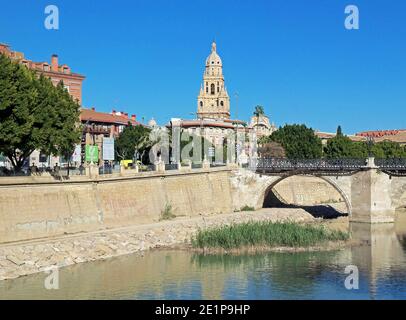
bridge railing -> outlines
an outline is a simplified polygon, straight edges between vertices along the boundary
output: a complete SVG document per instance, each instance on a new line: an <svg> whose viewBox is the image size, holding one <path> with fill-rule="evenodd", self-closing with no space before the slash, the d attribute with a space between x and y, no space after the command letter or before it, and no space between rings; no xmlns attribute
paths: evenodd
<svg viewBox="0 0 406 320"><path fill-rule="evenodd" d="M406 170L406 158L389 158L385 159L375 159L375 165L379 167L380 169L385 170L402 170L400 171Z"/></svg>
<svg viewBox="0 0 406 320"><path fill-rule="evenodd" d="M314 171L327 171L350 170L356 170L361 168L366 165L366 159L299 159L265 158L258 158L250 163L250 167L258 170L273 171L289 171L293 170Z"/></svg>
<svg viewBox="0 0 406 320"><path fill-rule="evenodd" d="M360 159L297 159L275 158L259 158L250 160L249 168L253 170L274 172L289 171L350 171L359 170L365 168L367 164L367 160L362 158ZM375 159L375 165L382 170L393 171L406 171L406 158L391 158L389 159Z"/></svg>

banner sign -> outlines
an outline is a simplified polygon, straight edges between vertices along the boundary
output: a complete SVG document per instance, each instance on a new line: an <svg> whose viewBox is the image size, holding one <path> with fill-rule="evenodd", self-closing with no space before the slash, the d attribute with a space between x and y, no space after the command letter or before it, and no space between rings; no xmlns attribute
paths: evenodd
<svg viewBox="0 0 406 320"><path fill-rule="evenodd" d="M114 138L105 138L104 136L103 141L103 160L113 160L115 159L114 154Z"/></svg>
<svg viewBox="0 0 406 320"><path fill-rule="evenodd" d="M75 148L74 152L72 156L72 160L73 162L77 162L80 163L81 161L81 145L76 145Z"/></svg>
<svg viewBox="0 0 406 320"><path fill-rule="evenodd" d="M96 146L86 145L85 152L85 158L86 162L92 162L97 163L99 159L99 155L98 146Z"/></svg>

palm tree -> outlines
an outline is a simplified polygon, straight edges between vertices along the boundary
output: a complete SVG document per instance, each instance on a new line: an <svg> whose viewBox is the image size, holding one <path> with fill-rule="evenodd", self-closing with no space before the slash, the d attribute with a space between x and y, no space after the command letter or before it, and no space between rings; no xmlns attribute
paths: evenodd
<svg viewBox="0 0 406 320"><path fill-rule="evenodd" d="M259 120L260 116L264 116L265 112L264 111L264 107L260 105L257 105L255 108L254 115L257 119L257 128L259 125Z"/></svg>

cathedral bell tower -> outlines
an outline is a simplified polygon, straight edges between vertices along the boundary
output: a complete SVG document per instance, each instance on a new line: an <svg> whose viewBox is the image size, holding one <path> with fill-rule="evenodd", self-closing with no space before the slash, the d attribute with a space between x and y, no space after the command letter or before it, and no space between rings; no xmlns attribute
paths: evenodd
<svg viewBox="0 0 406 320"><path fill-rule="evenodd" d="M205 71L203 77L203 83L201 86L198 98L198 116L201 120L203 118L220 119L230 119L230 100L225 86L222 68L222 61L217 52L216 43L213 41L212 46L211 53L206 60Z"/></svg>

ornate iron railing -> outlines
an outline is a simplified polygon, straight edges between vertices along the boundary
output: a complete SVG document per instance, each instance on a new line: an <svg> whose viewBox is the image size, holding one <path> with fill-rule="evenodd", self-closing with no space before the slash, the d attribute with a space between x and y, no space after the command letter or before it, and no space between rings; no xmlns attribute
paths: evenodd
<svg viewBox="0 0 406 320"><path fill-rule="evenodd" d="M290 159L268 158L260 158L249 165L252 167L256 167L257 170L262 171L333 171L343 171L341 170L351 171L358 170L366 166L366 159Z"/></svg>
<svg viewBox="0 0 406 320"><path fill-rule="evenodd" d="M367 159L295 159L273 158L259 158L257 159L251 159L249 165L250 169L253 169L259 172L268 173L275 173L295 171L298 172L330 172L334 173L339 172L352 172L364 169L367 167ZM391 159L375 159L375 166L376 166L383 171L390 173L396 172L397 173L406 172L406 158L397 159L393 158Z"/></svg>
<svg viewBox="0 0 406 320"><path fill-rule="evenodd" d="M406 170L406 158L389 158L385 159L375 159L375 165L379 167L380 169L385 170Z"/></svg>

